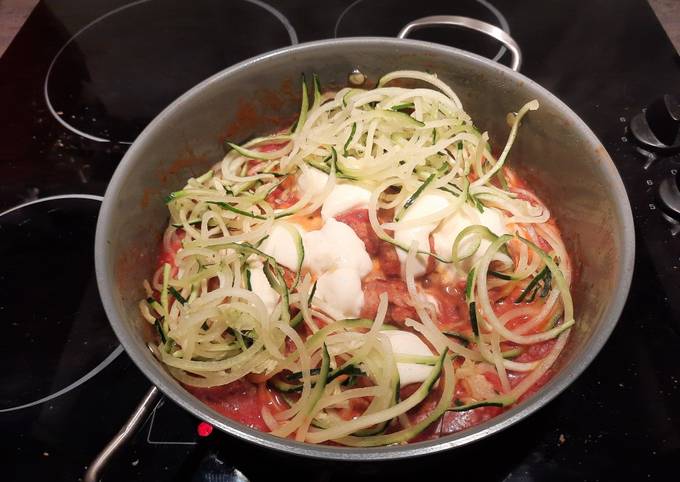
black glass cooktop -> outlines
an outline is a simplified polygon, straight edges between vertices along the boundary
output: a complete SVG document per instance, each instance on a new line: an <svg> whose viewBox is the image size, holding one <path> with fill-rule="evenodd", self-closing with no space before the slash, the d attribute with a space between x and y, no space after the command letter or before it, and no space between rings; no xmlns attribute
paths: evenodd
<svg viewBox="0 0 680 482"><path fill-rule="evenodd" d="M200 437L199 422L168 400L161 400L142 426L101 472L104 481L218 481L235 468L253 481L284 479L308 481L449 479L506 481L579 480L677 480L680 469L680 240L678 217L659 193L675 192L680 155L654 152L634 142L627 128L632 118L663 93L680 95L680 59L645 0L544 1L472 0L416 2L401 0L192 0L144 0L130 3L120 0L55 0L40 2L0 61L0 325L0 360L5 368L0 389L0 447L4 481L80 480L91 461L118 430L151 386L116 343L100 303L94 276L92 245L100 197L130 141L169 102L203 78L247 57L295 43L340 36L395 35L407 22L430 14L464 15L490 22L511 33L525 54L522 71L562 99L592 127L611 155L625 182L638 231L636 268L629 300L617 328L595 361L571 387L535 415L500 434L462 449L402 462L353 464L307 460L270 452L216 432ZM416 38L459 46L507 63L509 57L499 46L475 34L444 29L418 31Z"/></svg>

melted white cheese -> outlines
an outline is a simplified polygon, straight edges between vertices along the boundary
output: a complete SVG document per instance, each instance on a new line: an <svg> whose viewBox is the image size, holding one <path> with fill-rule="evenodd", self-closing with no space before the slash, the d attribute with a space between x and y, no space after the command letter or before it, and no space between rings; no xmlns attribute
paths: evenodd
<svg viewBox="0 0 680 482"><path fill-rule="evenodd" d="M397 330L386 330L379 332L387 337L395 354L423 356L432 356L433 354L424 342L416 335L407 331ZM400 385L403 386L413 383L423 382L431 373L433 367L426 365L410 363L396 363L400 378Z"/></svg>
<svg viewBox="0 0 680 482"><path fill-rule="evenodd" d="M360 278L365 276L372 270L372 261L366 250L363 242L356 234L352 228L330 217L320 230L308 232L303 235L305 254L303 265L318 275L341 268L348 268L357 272Z"/></svg>
<svg viewBox="0 0 680 482"><path fill-rule="evenodd" d="M401 220L404 221L421 218L446 208L452 201L444 196L433 194L424 194L417 199L409 208ZM413 241L417 241L418 251L430 251L429 237L431 232L437 227L438 223L431 223L412 228L396 230L394 238L397 242L406 247L410 247ZM425 274L428 259L427 255L416 255L416 264L415 277ZM397 253L402 264L404 265L408 254L404 251L398 248Z"/></svg>
<svg viewBox="0 0 680 482"><path fill-rule="evenodd" d="M286 222L277 222L273 227L268 237L264 242L261 248L263 252L276 259L278 263L293 271L297 271L298 261L297 246L293 237L285 226ZM296 229L304 236L304 230L298 225L291 223L287 223Z"/></svg>
<svg viewBox="0 0 680 482"><path fill-rule="evenodd" d="M301 233L304 249L303 266L317 276L317 288L315 297L322 301L334 317L342 318L359 316L363 305L364 297L360 280L372 270L372 261L365 248L364 244L351 227L335 220L334 216L355 208L367 207L371 192L361 187L349 184L337 184L326 199L321 210L324 226L319 230L306 232L301 227L290 223ZM286 228L284 222L277 222L262 246L262 251L276 259L278 263L296 272L298 264L297 248L293 237ZM314 197L322 192L328 180L328 175L316 169L306 167L297 178L298 189L303 193L311 192Z"/></svg>
<svg viewBox="0 0 680 482"><path fill-rule="evenodd" d="M321 211L322 218L325 220L332 218L349 210L362 208L366 210L372 192L360 186L349 184L336 184L331 192L324 202Z"/></svg>
<svg viewBox="0 0 680 482"><path fill-rule="evenodd" d="M365 248L363 241L359 238L351 227L332 218L328 218L321 230L307 232L303 237L305 252L303 265L318 276L317 283L317 290L315 296L324 301L332 313L327 313L336 318L356 317L360 314L364 300L361 281L372 269L372 261Z"/></svg>
<svg viewBox="0 0 680 482"><path fill-rule="evenodd" d="M315 168L310 167L306 167L298 177L297 180L298 189L303 193L312 192L312 198L321 193L326 185L329 176L325 173Z"/></svg>
<svg viewBox="0 0 680 482"><path fill-rule="evenodd" d="M482 225L486 227L493 233L498 236L509 233L504 221L503 215L497 209L486 207L482 214L474 207L466 204L442 222L438 228L433 234L435 251L439 256L450 257L452 246L456 238L461 231L471 225ZM481 258L492 242L482 239L478 250L471 256L458 263L460 270L466 272ZM473 237L467 237L461 244L459 249L463 252L467 251L473 241ZM498 253L493 259L507 259L505 255ZM449 271L455 272L455 266L449 266Z"/></svg>
<svg viewBox="0 0 680 482"><path fill-rule="evenodd" d="M352 184L347 184L336 181L336 184L322 204L321 214L324 221L352 209L363 208L367 208L371 193L368 189ZM306 168L297 179L298 189L303 193L311 192L313 197L321 193L325 187L329 176L315 168Z"/></svg>
<svg viewBox="0 0 680 482"><path fill-rule="evenodd" d="M395 231L395 240L405 246L410 246L412 242L416 241L420 251L430 251L429 237L432 233L435 253L444 258L450 258L453 243L460 232L471 225L484 225L493 233L498 236L509 233L502 214L498 209L486 207L483 213L468 204L464 204L455 212L439 223L432 223L412 228ZM433 194L425 194L410 207L402 219L404 221L423 217L445 208L452 201L444 196ZM439 268L448 271L456 276L468 271L471 266L479 260L491 243L486 240L482 239L479 248L475 254L461 261L458 266L439 264ZM427 263L427 256L419 254L416 258L416 264L415 277L425 274ZM463 252L470 247L472 237L462 242L460 248ZM400 260L404 264L408 254L402 250L396 250ZM510 261L504 254L499 253L493 258L508 262Z"/></svg>
<svg viewBox="0 0 680 482"><path fill-rule="evenodd" d="M360 280L372 270L372 262L363 242L348 225L329 218L320 230L306 232L298 225L291 223L286 223L294 227L301 234L304 250L303 266L317 276L318 283L315 297L323 301L330 311L329 315L338 318L357 317L362 310L364 298ZM285 222L277 222L262 246L262 251L276 259L278 263L293 271L297 271L298 261L297 247L294 238L286 227ZM251 282L253 291L261 296L270 313L278 300L278 295L270 286L260 266L259 270L251 271Z"/></svg>
<svg viewBox="0 0 680 482"><path fill-rule="evenodd" d="M317 287L315 295L336 311L331 315L341 318L351 318L358 317L363 306L364 298L362 287L361 278L356 270L349 268L340 268L333 271L326 272L319 277L317 281Z"/></svg>
<svg viewBox="0 0 680 482"><path fill-rule="evenodd" d="M269 314L273 311L277 304L279 299L279 295L271 286L264 273L262 264L260 262L251 264L250 269L250 280L252 292L258 295L263 302Z"/></svg>

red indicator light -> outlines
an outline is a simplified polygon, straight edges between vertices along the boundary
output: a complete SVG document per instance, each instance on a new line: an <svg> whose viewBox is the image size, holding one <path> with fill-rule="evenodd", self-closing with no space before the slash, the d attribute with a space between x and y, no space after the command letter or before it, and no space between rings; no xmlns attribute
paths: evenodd
<svg viewBox="0 0 680 482"><path fill-rule="evenodd" d="M206 422L200 422L197 427L197 431L198 435L202 437L206 437L210 435L211 434L213 430L213 426L210 424Z"/></svg>

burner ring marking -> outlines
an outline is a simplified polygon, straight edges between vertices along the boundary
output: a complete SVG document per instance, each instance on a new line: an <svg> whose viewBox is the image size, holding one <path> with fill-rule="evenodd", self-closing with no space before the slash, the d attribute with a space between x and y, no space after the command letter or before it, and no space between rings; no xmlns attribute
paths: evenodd
<svg viewBox="0 0 680 482"><path fill-rule="evenodd" d="M83 131L70 124L59 115L52 104L48 93L50 76L57 61L65 49L79 36L84 32L96 24L105 19L120 12L132 7L149 2L154 0L139 0L119 7L97 18L86 25L79 30L70 38L66 42L59 50L52 60L47 70L43 84L43 96L48 109L51 115L66 129L84 138L97 142L115 142L119 144L130 145L133 141L114 141L101 137L96 136ZM242 0L259 7L267 11L277 18L283 25L287 32L291 41L291 45L295 45L299 43L298 37L294 28L288 19L278 10L272 6L260 0Z"/></svg>
<svg viewBox="0 0 680 482"><path fill-rule="evenodd" d="M0 409L0 413L6 413L16 411L38 405L58 397L76 388L95 376L116 359L124 350L122 346L118 345L109 355L96 366L77 380L56 392L36 400L20 405L12 407ZM102 202L104 198L102 196L87 194L67 194L46 197L27 202L14 207L0 213L0 217L30 205L36 204L49 201L63 199L84 199Z"/></svg>

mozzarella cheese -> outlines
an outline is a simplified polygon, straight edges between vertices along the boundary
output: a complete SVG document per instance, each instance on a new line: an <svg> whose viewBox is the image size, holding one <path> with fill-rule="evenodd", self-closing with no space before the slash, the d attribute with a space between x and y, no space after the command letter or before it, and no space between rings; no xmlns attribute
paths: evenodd
<svg viewBox="0 0 680 482"><path fill-rule="evenodd" d="M262 251L276 259L278 263L293 271L297 270L299 260L295 240L285 225L295 227L301 235L304 249L303 266L317 276L317 291L315 296L321 300L334 312L329 315L340 318L357 317L362 310L364 298L360 280L372 270L372 261L366 250L363 242L348 225L329 218L320 230L307 232L299 226L293 223L277 222L262 246ZM261 267L251 272L251 283L253 291L261 297L270 312L278 301L278 295L270 286Z"/></svg>
<svg viewBox="0 0 680 482"><path fill-rule="evenodd" d="M486 207L483 213L468 204L464 204L461 208L446 219L433 233L435 251L439 256L450 257L452 246L456 238L461 231L471 225L482 225L486 227L493 233L498 236L509 233L504 221L503 216L498 210ZM483 255L491 243L487 240L482 239L478 250L471 256L458 263L458 267L466 273ZM472 236L461 243L460 250L464 252L468 250L472 241ZM494 259L508 258L508 257L498 252ZM455 273L455 266L450 265L447 269Z"/></svg>
<svg viewBox="0 0 680 482"><path fill-rule="evenodd" d="M372 261L365 248L363 241L359 238L351 227L330 217L320 230L308 232L303 235L305 254L303 265L318 275L341 268L348 268L356 271L361 279L372 270Z"/></svg>
<svg viewBox="0 0 680 482"><path fill-rule="evenodd" d="M324 201L321 211L322 218L324 221L352 209L363 208L367 208L371 193L368 189L352 184L344 184L340 182L336 182L336 184ZM318 195L322 192L326 185L329 175L313 168L306 168L299 176L297 182L299 191L304 193L311 192L313 197Z"/></svg>
<svg viewBox="0 0 680 482"><path fill-rule="evenodd" d="M324 202L321 211L322 219L327 220L349 210L361 208L366 209L372 192L360 186L349 184L336 184L331 192Z"/></svg>
<svg viewBox="0 0 680 482"><path fill-rule="evenodd" d="M467 204L463 204L459 209L439 223L432 223L406 229L395 231L395 240L404 246L411 246L413 241L417 241L418 251L430 251L429 238L431 234L434 242L434 252L444 258L450 258L453 243L460 232L471 225L482 225L498 236L509 233L502 214L499 210L486 207L483 212ZM406 212L402 219L404 221L421 218L445 208L452 201L444 196L436 194L425 194L414 203ZM483 238L475 254L461 261L457 266L440 264L439 267L458 277L461 273L469 271L470 267L479 260L491 243ZM416 264L415 277L425 274L427 264L427 256L419 254L416 258ZM399 249L397 253L403 266L407 257L407 253ZM464 251L469 248L472 238L463 241L460 248ZM498 253L493 258L508 262L510 261L505 254Z"/></svg>
<svg viewBox="0 0 680 482"><path fill-rule="evenodd" d="M372 269L372 261L365 248L363 241L359 238L351 227L332 218L328 218L320 230L308 232L303 235L305 254L303 265L318 276L317 283L317 290L315 296L322 300L333 312L328 314L337 318L357 317L360 313L363 306L364 298L361 281Z"/></svg>
<svg viewBox="0 0 680 482"><path fill-rule="evenodd" d="M407 331L397 330L385 330L380 333L386 336L390 343L394 354L425 356L432 356L433 354L425 343L416 335ZM401 386L405 386L412 383L424 382L431 373L433 367L426 365L410 363L397 363Z"/></svg>
<svg viewBox="0 0 680 482"><path fill-rule="evenodd" d="M315 295L336 311L333 315L339 318L353 318L358 317L363 306L364 298L362 287L361 278L356 270L349 268L341 268L322 274L317 281L317 287Z"/></svg>
<svg viewBox="0 0 680 482"><path fill-rule="evenodd" d="M312 192L312 198L321 193L326 185L329 176L325 173L317 169L309 167L304 167L302 173L298 176L297 181L298 189L303 193Z"/></svg>
<svg viewBox="0 0 680 482"><path fill-rule="evenodd" d="M424 194L415 201L406 212L401 221L413 220L424 217L447 207L452 201L443 196L432 194ZM438 223L431 223L407 229L395 230L394 239L403 246L410 247L413 241L417 241L418 251L430 251L429 237L431 232L437 227ZM424 274L426 270L428 259L426 255L420 254L416 256L416 264L415 277L420 276ZM399 248L397 252L402 265L406 263L407 253Z"/></svg>
<svg viewBox="0 0 680 482"><path fill-rule="evenodd" d="M261 250L265 253L275 258L278 263L293 271L297 271L298 261L297 246L293 237L285 226L287 224L294 227L304 236L304 230L299 226L293 223L277 222L273 227L268 237L262 245Z"/></svg>
<svg viewBox="0 0 680 482"><path fill-rule="evenodd" d="M278 293L272 288L264 273L262 264L258 262L259 263L253 263L250 267L250 280L252 291L253 292L258 295L263 302L266 308L268 313L272 312L278 303L279 297Z"/></svg>

